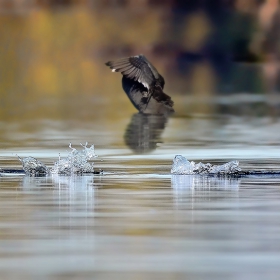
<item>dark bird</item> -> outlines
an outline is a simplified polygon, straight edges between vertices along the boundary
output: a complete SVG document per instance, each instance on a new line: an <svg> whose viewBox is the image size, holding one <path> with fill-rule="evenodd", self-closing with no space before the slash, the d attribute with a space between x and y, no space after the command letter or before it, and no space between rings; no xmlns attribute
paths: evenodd
<svg viewBox="0 0 280 280"><path fill-rule="evenodd" d="M105 64L112 69L112 72L121 72L123 76L122 79L122 85L123 89L126 93L132 103L139 112L147 114L166 114L174 112L173 106L173 102L169 96L163 92L165 82L163 77L159 74L155 67L148 61L144 55L138 55L120 59L115 61L110 61Z"/></svg>

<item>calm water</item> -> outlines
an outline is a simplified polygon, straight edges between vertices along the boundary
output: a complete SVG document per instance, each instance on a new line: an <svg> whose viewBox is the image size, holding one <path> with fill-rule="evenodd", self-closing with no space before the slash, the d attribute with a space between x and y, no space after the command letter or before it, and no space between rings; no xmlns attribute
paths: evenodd
<svg viewBox="0 0 280 280"><path fill-rule="evenodd" d="M280 176L255 176L240 178L218 178L198 176L171 176L170 171L174 155L181 154L191 160L220 164L238 159L243 170L280 170L280 97L263 91L279 91L278 74L279 36L269 36L279 29L279 22L272 12L277 9L276 1L265 1L267 5L258 8L252 3L261 1L238 1L233 9L225 9L227 0L209 9L205 0L185 6L184 1L0 1L0 168L21 168L17 155L21 157L33 156L50 166L61 156L67 156L69 143L78 148L80 143L94 144L98 157L95 161L96 170L103 169L104 175L86 176L52 176L36 178L12 174L0 175L0 279L6 280L131 279L165 280L194 279L203 280L246 279L280 279ZM143 53L156 67L166 80L165 90L174 100L176 114L169 118L145 117L138 115L121 89L121 75L112 73L104 64L107 60ZM232 94L236 92L253 92L259 94ZM247 59L265 63L246 63ZM231 63L230 58L235 58L239 63ZM217 97L217 92L229 94Z"/></svg>
<svg viewBox="0 0 280 280"><path fill-rule="evenodd" d="M0 126L1 139L0 164L1 168L21 168L16 156L33 156L51 166L60 154L66 156L69 142L77 149L80 142L94 143L99 157L95 162L96 169L104 169L104 175L84 176L55 176L32 178L20 175L0 176L0 279L7 279L280 279L280 176L255 176L229 179L198 176L170 176L170 170L175 154L182 154L191 160L215 163L222 163L235 159L239 160L242 169L256 169L279 170L280 123L276 115L248 113L247 108L252 108L256 105L251 102L242 112L239 105L231 106L231 111L239 114L226 115L218 111L212 114L187 116L180 108L175 115L168 119L145 117L126 111L108 119L106 114L112 101L106 100L87 118L82 117L82 110L72 111L70 105L65 104L66 112L62 117L3 121ZM89 100L81 105L87 113L92 101Z"/></svg>

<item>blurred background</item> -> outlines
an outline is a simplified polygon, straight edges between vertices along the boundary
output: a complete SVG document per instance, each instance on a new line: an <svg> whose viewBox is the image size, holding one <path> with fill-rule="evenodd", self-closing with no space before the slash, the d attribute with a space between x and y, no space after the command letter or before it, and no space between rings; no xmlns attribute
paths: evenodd
<svg viewBox="0 0 280 280"><path fill-rule="evenodd" d="M104 176L60 176L32 177L0 173L0 279L94 279L195 279L256 279L279 279L280 255L280 202L279 175L238 177L170 176L173 157L179 153L191 161L215 164L223 164L232 160L239 160L242 170L279 171L280 115L280 90L279 67L280 43L280 5L278 0L0 0L0 169L22 169L18 156L24 158L31 155L51 167L60 155L63 160L71 150L68 145L81 150L79 143L94 145L96 149L95 170L104 169ZM169 117L138 114L122 89L120 73L113 73L104 65L107 61L143 53L165 78L165 91L174 101L175 114Z"/></svg>
<svg viewBox="0 0 280 280"><path fill-rule="evenodd" d="M269 114L276 118L280 110L279 84L280 18L279 0L0 0L0 116L3 126L7 121L16 122L33 119L95 121L111 122L120 116L137 113L121 88L121 75L113 73L103 64L109 60L142 53L153 63L166 80L165 92L171 96L175 103L176 116L189 116L193 114L251 114L263 116Z"/></svg>

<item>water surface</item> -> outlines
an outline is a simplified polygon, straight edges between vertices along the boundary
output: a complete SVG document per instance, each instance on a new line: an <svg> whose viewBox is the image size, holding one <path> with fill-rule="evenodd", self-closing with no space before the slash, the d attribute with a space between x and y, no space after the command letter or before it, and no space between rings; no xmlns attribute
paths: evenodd
<svg viewBox="0 0 280 280"><path fill-rule="evenodd" d="M69 142L77 149L80 142L94 144L98 157L95 162L96 169L104 169L103 175L29 177L21 175L0 176L0 279L208 279L278 279L280 271L280 176L251 176L239 178L219 178L215 177L171 175L170 170L175 154L181 154L192 160L221 164L231 160L239 160L243 170L279 170L279 134L280 122L269 115L258 116L226 114L196 115L186 116L185 111L180 110L168 119L141 117L128 110L108 120L107 115L100 112L112 103L108 100L94 112L89 113L93 118L83 120L77 112L60 118L11 120L0 123L1 139L0 164L1 168L21 168L17 156L34 156L50 166L58 159L58 155L66 156Z"/></svg>

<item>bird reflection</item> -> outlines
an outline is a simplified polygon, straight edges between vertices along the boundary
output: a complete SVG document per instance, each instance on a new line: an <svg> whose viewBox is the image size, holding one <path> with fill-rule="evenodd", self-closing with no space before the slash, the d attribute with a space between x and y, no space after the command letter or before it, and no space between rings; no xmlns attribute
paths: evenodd
<svg viewBox="0 0 280 280"><path fill-rule="evenodd" d="M169 117L162 115L151 115L139 113L132 115L131 120L125 131L124 139L127 146L137 154L141 154L150 152L156 149L159 143L161 143L161 135L165 127Z"/></svg>

